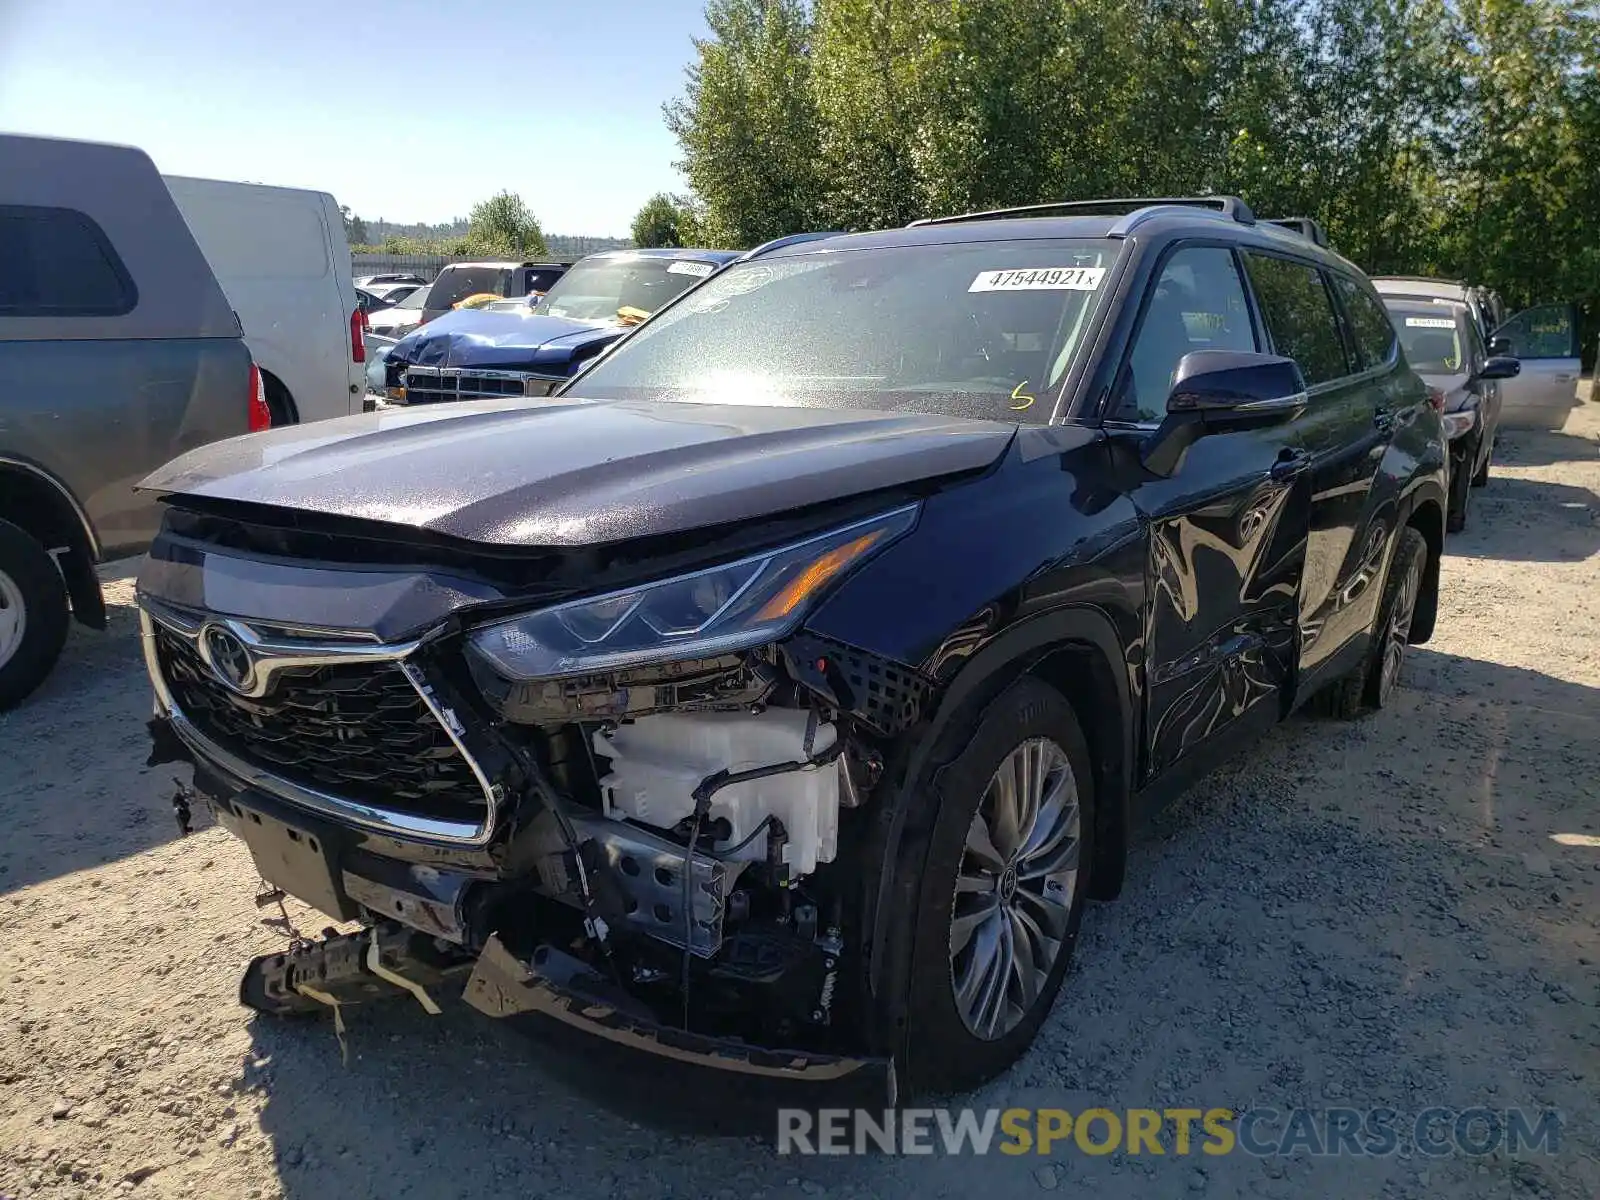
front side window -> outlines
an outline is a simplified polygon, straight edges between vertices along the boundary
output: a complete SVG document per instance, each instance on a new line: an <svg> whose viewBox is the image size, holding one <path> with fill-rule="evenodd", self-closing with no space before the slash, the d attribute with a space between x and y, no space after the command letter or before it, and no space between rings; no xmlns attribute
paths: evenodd
<svg viewBox="0 0 1600 1200"><path fill-rule="evenodd" d="M1232 253L1223 247L1189 247L1178 250L1167 259L1143 314L1120 383L1114 419L1145 422L1161 420L1178 364L1185 354L1200 350L1254 351L1257 347L1244 290Z"/></svg>
<svg viewBox="0 0 1600 1200"><path fill-rule="evenodd" d="M1496 335L1509 339L1511 355L1520 359L1555 359L1574 358L1578 356L1577 327L1572 308L1566 305L1547 305L1521 311L1496 330Z"/></svg>
<svg viewBox="0 0 1600 1200"><path fill-rule="evenodd" d="M1328 382L1349 373L1343 341L1329 294L1319 268L1305 263L1251 251L1245 253L1248 272L1276 353L1296 361L1309 387Z"/></svg>
<svg viewBox="0 0 1600 1200"><path fill-rule="evenodd" d="M1386 364L1392 355L1396 334L1387 311L1358 281L1343 275L1334 275L1334 279L1351 326L1362 369L1369 370Z"/></svg>
<svg viewBox="0 0 1600 1200"><path fill-rule="evenodd" d="M621 255L580 261L554 281L535 310L536 314L600 323L640 321L715 271L712 263L662 257Z"/></svg>
<svg viewBox="0 0 1600 1200"><path fill-rule="evenodd" d="M132 310L137 301L137 291L118 255L96 222L78 210L37 206L0 206L0 316L119 316Z"/></svg>
<svg viewBox="0 0 1600 1200"><path fill-rule="evenodd" d="M1105 296L1121 242L1095 239L1034 239L799 252L730 266L633 335L587 373L574 389L585 396L738 404L917 411L964 417L1048 423L1059 388L1080 354L1090 322ZM581 263L559 283L539 309L554 311L583 268Z"/></svg>
<svg viewBox="0 0 1600 1200"><path fill-rule="evenodd" d="M545 293L563 276L564 270L557 268L531 268L525 271L524 284L524 294L535 293Z"/></svg>
<svg viewBox="0 0 1600 1200"><path fill-rule="evenodd" d="M1463 306L1431 303L1423 301L1391 301L1388 307L1408 364L1419 373L1427 375L1456 375L1466 372L1467 354L1466 331L1472 320Z"/></svg>

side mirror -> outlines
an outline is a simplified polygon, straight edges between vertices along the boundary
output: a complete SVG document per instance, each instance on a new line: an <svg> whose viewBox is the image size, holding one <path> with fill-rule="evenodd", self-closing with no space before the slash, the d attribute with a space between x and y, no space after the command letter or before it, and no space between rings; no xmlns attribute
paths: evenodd
<svg viewBox="0 0 1600 1200"><path fill-rule="evenodd" d="M1513 378L1520 374L1521 364L1519 359L1503 355L1496 355L1489 358L1475 377L1480 380L1497 380Z"/></svg>
<svg viewBox="0 0 1600 1200"><path fill-rule="evenodd" d="M1487 346L1488 353L1492 356L1512 356L1512 344L1510 338L1503 336L1491 336L1488 341Z"/></svg>
<svg viewBox="0 0 1600 1200"><path fill-rule="evenodd" d="M1180 467L1189 447L1202 436L1213 432L1259 428L1291 419L1305 410L1307 399L1303 375L1293 359L1251 352L1206 350L1187 353L1179 362L1167 403L1167 417L1148 439L1142 454L1143 466L1154 474L1170 477Z"/></svg>

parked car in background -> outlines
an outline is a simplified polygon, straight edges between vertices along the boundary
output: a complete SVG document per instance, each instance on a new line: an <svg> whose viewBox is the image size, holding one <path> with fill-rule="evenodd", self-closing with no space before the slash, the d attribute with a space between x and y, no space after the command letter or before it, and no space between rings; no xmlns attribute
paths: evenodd
<svg viewBox="0 0 1600 1200"><path fill-rule="evenodd" d="M392 306L426 285L414 283L380 283L368 286L357 286L356 291L358 306L369 316Z"/></svg>
<svg viewBox="0 0 1600 1200"><path fill-rule="evenodd" d="M1508 317L1497 292L1461 282L1415 277L1377 277L1372 282L1382 296L1466 304L1479 326L1489 355L1516 357L1523 366L1518 374L1501 382L1501 422L1503 426L1560 429L1574 404L1579 373L1579 333L1576 309L1571 304L1549 304L1528 308Z"/></svg>
<svg viewBox="0 0 1600 1200"><path fill-rule="evenodd" d="M367 314L367 331L392 338L402 337L420 325L423 321L424 309L431 285L423 285L401 300L386 308Z"/></svg>
<svg viewBox="0 0 1600 1200"><path fill-rule="evenodd" d="M1502 381L1516 377L1521 366L1514 357L1488 355L1477 317L1465 303L1423 298L1385 297L1385 304L1394 324L1407 362L1429 387L1450 447L1450 477L1446 515L1448 532L1460 531L1466 524L1472 489L1488 483L1492 456L1500 426Z"/></svg>
<svg viewBox="0 0 1600 1200"><path fill-rule="evenodd" d="M19 702L44 680L60 653L70 616L90 627L103 628L106 614L95 565L145 549L160 522L157 504L133 487L147 472L188 449L267 424L259 378L230 305L151 160L136 148L0 134L0 710Z"/></svg>
<svg viewBox="0 0 1600 1200"><path fill-rule="evenodd" d="M609 251L587 256L562 275L539 302L528 305L509 299L510 310L459 310L430 322L405 337L388 356L386 396L396 403L415 404L510 395L542 397L621 337L628 328L738 256L734 251L678 249Z"/></svg>
<svg viewBox="0 0 1600 1200"><path fill-rule="evenodd" d="M1515 357L1521 364L1520 374L1502 384L1502 423L1508 427L1560 430L1577 402L1576 391L1581 372L1579 319L1575 306L1568 304L1547 304L1520 311L1499 327L1496 336L1504 352Z"/></svg>
<svg viewBox="0 0 1600 1200"><path fill-rule="evenodd" d="M361 311L351 277L351 259L340 210L332 195L316 191L168 176L167 185L242 324L246 340L260 368L274 424L308 422L360 411L363 388L365 314Z"/></svg>
<svg viewBox="0 0 1600 1200"><path fill-rule="evenodd" d="M1118 894L1142 814L1315 698L1343 717L1392 704L1409 646L1432 636L1438 607L1445 496L1442 428L1377 296L1352 263L1225 197L1205 201L1037 206L759 250L665 302L675 252L596 257L576 266L531 317L476 312L524 324L608 321L632 299L653 315L546 403L509 399L355 416L327 430L281 430L186 456L147 481L168 498L167 523L138 588L157 708L150 761L191 761L195 786L276 886L360 930L255 959L239 992L258 1011L286 1014L466 979L465 1000L497 1018L537 1014L679 1062L766 1076L828 1080L872 1068L913 1095L971 1088L1015 1063L1047 1017L1069 968L1086 902ZM213 576L246 582L219 604L201 584Z"/></svg>
<svg viewBox="0 0 1600 1200"><path fill-rule="evenodd" d="M381 273L355 277L353 281L356 287L371 288L381 285L403 284L422 285L428 282L422 276L411 273Z"/></svg>
<svg viewBox="0 0 1600 1200"><path fill-rule="evenodd" d="M463 300L481 293L491 293L500 297L517 297L534 293L545 293L564 274L570 264L558 262L465 262L446 265L432 284L424 314L424 321L430 321L453 309Z"/></svg>

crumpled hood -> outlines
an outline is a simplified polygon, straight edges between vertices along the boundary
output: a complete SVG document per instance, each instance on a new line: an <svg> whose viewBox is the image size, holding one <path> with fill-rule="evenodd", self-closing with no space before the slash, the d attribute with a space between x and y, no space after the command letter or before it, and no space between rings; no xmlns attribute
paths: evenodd
<svg viewBox="0 0 1600 1200"><path fill-rule="evenodd" d="M601 544L726 524L989 466L1005 452L1016 431L1015 424L925 415L794 407L585 400L568 396L554 401L499 400L383 411L282 428L220 442L185 454L143 481L145 489L405 525L467 540L500 545L564 547Z"/></svg>
<svg viewBox="0 0 1600 1200"><path fill-rule="evenodd" d="M548 369L565 375L577 350L607 344L621 337L626 328L614 323L601 324L547 316L530 316L514 313L458 309L412 331L390 353L394 361L418 366L524 370Z"/></svg>

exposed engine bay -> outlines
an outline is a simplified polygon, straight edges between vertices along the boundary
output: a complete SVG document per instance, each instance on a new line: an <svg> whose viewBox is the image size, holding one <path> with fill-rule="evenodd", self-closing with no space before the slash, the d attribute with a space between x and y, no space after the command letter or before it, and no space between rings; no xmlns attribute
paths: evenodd
<svg viewBox="0 0 1600 1200"><path fill-rule="evenodd" d="M868 1061L844 1012L854 1002L848 969L861 952L855 908L860 869L849 861L893 738L914 723L932 688L918 673L804 632L738 652L555 678L512 680L473 645L470 630L448 617L419 638L396 643L196 610L185 580L197 570L216 577L239 562L158 545L140 592L147 661L158 695L151 762L192 761L198 799L249 846L265 885L264 906L292 895L338 920L362 922L362 932L309 940L292 929L289 951L255 960L240 987L244 1003L266 1012L310 1012L408 991L430 1005L435 991L462 977L468 1002L498 1016L536 1010L624 1041L632 1039L760 1072L830 1077Z"/></svg>

